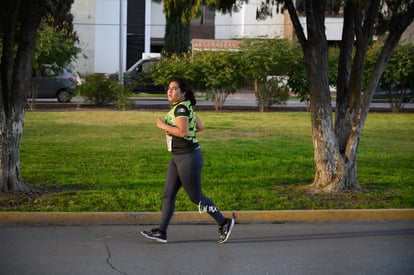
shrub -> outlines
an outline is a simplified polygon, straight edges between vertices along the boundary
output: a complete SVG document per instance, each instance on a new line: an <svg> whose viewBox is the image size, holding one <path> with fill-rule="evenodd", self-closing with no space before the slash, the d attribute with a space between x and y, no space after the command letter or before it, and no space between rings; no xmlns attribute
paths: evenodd
<svg viewBox="0 0 414 275"><path fill-rule="evenodd" d="M257 104L261 112L265 111L269 108L274 104L284 104L289 97L289 90L286 83L286 79L282 77L275 76L266 80L265 82L260 85L258 91L256 95Z"/></svg>
<svg viewBox="0 0 414 275"><path fill-rule="evenodd" d="M103 74L98 74L96 73L85 76L85 83L78 87L79 91L79 95L83 96L87 102L91 102L97 105L102 106L112 104L115 102L117 107L124 109L131 106L131 101L127 98L131 93L130 89L126 88L126 85L120 85L117 80L108 78Z"/></svg>
<svg viewBox="0 0 414 275"><path fill-rule="evenodd" d="M83 96L87 102L91 102L97 105L107 105L114 102L116 99L116 92L110 88L110 84L113 80L109 79L103 74L99 74L90 74L85 77L85 83L79 87L79 95Z"/></svg>
<svg viewBox="0 0 414 275"><path fill-rule="evenodd" d="M133 105L133 102L129 97L133 94L130 86L124 84L124 85L121 84L117 81L112 80L110 83L110 89L116 92L117 97L115 105L118 109L122 109L123 110L127 109L131 109Z"/></svg>

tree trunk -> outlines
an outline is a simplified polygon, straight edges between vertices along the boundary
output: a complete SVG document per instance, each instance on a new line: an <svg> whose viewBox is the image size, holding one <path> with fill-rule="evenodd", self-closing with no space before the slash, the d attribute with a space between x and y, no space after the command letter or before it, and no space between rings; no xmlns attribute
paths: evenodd
<svg viewBox="0 0 414 275"><path fill-rule="evenodd" d="M263 100L261 94L260 95L260 91L262 88L263 82L256 78L255 80L254 78L254 92L257 104L258 107L260 112L264 112L265 110L265 105L263 104Z"/></svg>
<svg viewBox="0 0 414 275"><path fill-rule="evenodd" d="M306 1L307 28L308 38L301 42L304 53L310 93L310 105L312 132L312 136L314 151L314 159L316 172L313 183L308 188L308 190L315 193L322 192L328 192L335 193L341 190L343 187L347 173L344 159L339 150L338 141L334 129L332 118L332 110L328 74L329 76L328 59L328 47L325 32L324 21L325 7L313 1ZM303 38L305 36L298 36Z"/></svg>
<svg viewBox="0 0 414 275"><path fill-rule="evenodd" d="M2 192L13 192L18 191L29 192L30 188L25 185L20 174L20 155L19 153L21 140L23 129L24 113L12 111L11 117L6 117L2 126L1 144L0 161L2 169L1 172L1 180L0 184Z"/></svg>
<svg viewBox="0 0 414 275"><path fill-rule="evenodd" d="M27 192L32 190L25 185L20 173L20 145L23 132L26 98L30 83L33 59L34 55L36 34L44 7L40 1L30 1L24 2L24 8L19 7L22 3L19 1L11 0L2 4L2 13L1 22L4 29L3 36L3 48L1 64L0 98L0 165L1 169L0 174L0 190L3 192L11 192L20 191Z"/></svg>
<svg viewBox="0 0 414 275"><path fill-rule="evenodd" d="M214 105L215 111L219 111L223 109L224 104L228 96L229 92L225 90L221 89L215 89L213 90L212 91L212 99L214 103Z"/></svg>
<svg viewBox="0 0 414 275"><path fill-rule="evenodd" d="M363 74L366 51L371 40L380 4L379 0L371 1L367 7L361 7L359 1L347 1L344 10L344 25L339 64L337 87L337 111L335 125L333 125L328 79L328 54L325 33L324 19L326 2L311 0L306 0L305 6L307 25L307 38L305 35L297 15L292 1L285 1L290 16L298 39L304 52L310 89L310 108L312 119L312 134L316 172L314 181L307 189L312 192L336 193L346 189L360 189L357 179L357 154L360 139L369 109L373 94L386 65L403 32L413 20L414 14L413 2L406 8L406 12L398 16L398 23L391 26L389 34L373 71L363 92L362 93ZM354 57L352 55L354 44L356 49Z"/></svg>
<svg viewBox="0 0 414 275"><path fill-rule="evenodd" d="M344 159L339 150L338 141L333 127L331 102L328 77L328 62L327 51L324 45L320 45L308 50L305 55L308 72L308 78L310 86L310 105L312 132L312 136L314 151L314 159L316 171L314 181L308 188L309 191L316 193L322 192L335 193L343 189L344 185L347 180L347 168ZM326 50L325 54L322 52Z"/></svg>

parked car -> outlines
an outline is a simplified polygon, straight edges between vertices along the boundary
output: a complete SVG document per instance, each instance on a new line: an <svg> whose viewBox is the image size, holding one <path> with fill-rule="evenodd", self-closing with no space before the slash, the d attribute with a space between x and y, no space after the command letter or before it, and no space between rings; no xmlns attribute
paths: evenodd
<svg viewBox="0 0 414 275"><path fill-rule="evenodd" d="M70 102L75 92L76 87L82 83L78 74L72 70L68 68L61 68L55 67L51 65L42 65L39 70L38 75L32 77L32 84L37 85L36 98L56 98L60 102Z"/></svg>
<svg viewBox="0 0 414 275"><path fill-rule="evenodd" d="M161 94L165 92L165 88L161 85L156 84L148 75L149 70L153 66L159 61L160 57L156 57L152 58L148 58L139 60L127 70L124 74L124 84L129 85L133 92L138 93L142 92L151 93ZM110 78L117 79L118 77L118 73L114 73L109 75Z"/></svg>
<svg viewBox="0 0 414 275"><path fill-rule="evenodd" d="M380 101L390 101L391 99L395 101L401 98L404 103L411 101L413 97L413 95L412 91L408 89L403 91L386 91L380 88L377 88L373 96L373 100Z"/></svg>

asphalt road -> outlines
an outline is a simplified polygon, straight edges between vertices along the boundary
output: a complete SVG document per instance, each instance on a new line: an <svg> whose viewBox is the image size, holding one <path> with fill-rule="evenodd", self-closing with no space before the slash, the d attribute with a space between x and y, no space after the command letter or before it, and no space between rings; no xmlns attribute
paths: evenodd
<svg viewBox="0 0 414 275"><path fill-rule="evenodd" d="M257 109L256 99L253 93L249 92L237 92L237 93L229 95L224 104L224 109L233 110L253 110ZM36 109L53 109L57 108L62 109L69 108L76 109L84 103L83 99L80 97L76 97L72 99L71 103L58 103L56 99L36 99ZM137 108L160 108L167 109L169 108L169 104L166 98L154 97L135 97L133 100ZM272 110L287 111L296 110L301 111L305 111L307 107L306 103L296 99L290 99L284 104L276 104L272 106ZM373 111L390 112L390 104L388 103L375 101L371 103L370 109ZM201 109L214 110L214 103L210 100L202 99L198 99L197 104L198 108ZM409 102L404 105L404 112L414 112L414 102ZM335 107L335 101L332 101L332 107Z"/></svg>
<svg viewBox="0 0 414 275"><path fill-rule="evenodd" d="M121 225L96 226L0 226L0 274L9 275L90 274L273 274L376 274L404 275L414 274L414 220L407 221L374 221L364 222L358 221L336 222L290 222L278 224L236 224L234 231L228 242L224 244L217 244L218 233L216 225L171 225L169 229L168 244L158 244L143 238L138 232L149 226Z"/></svg>

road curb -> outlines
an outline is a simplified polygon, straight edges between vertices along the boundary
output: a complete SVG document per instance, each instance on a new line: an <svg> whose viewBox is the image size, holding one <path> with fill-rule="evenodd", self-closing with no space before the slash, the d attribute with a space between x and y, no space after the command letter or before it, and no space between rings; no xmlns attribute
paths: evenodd
<svg viewBox="0 0 414 275"><path fill-rule="evenodd" d="M345 210L293 210L271 211L222 211L226 217L234 216L237 223L280 223L287 222L344 221L377 221L414 220L414 209L382 209L358 210L349 209ZM0 226L41 226L64 225L143 225L158 224L160 217L160 212L0 212ZM208 224L213 222L210 216L205 213L193 212L175 212L171 224Z"/></svg>

